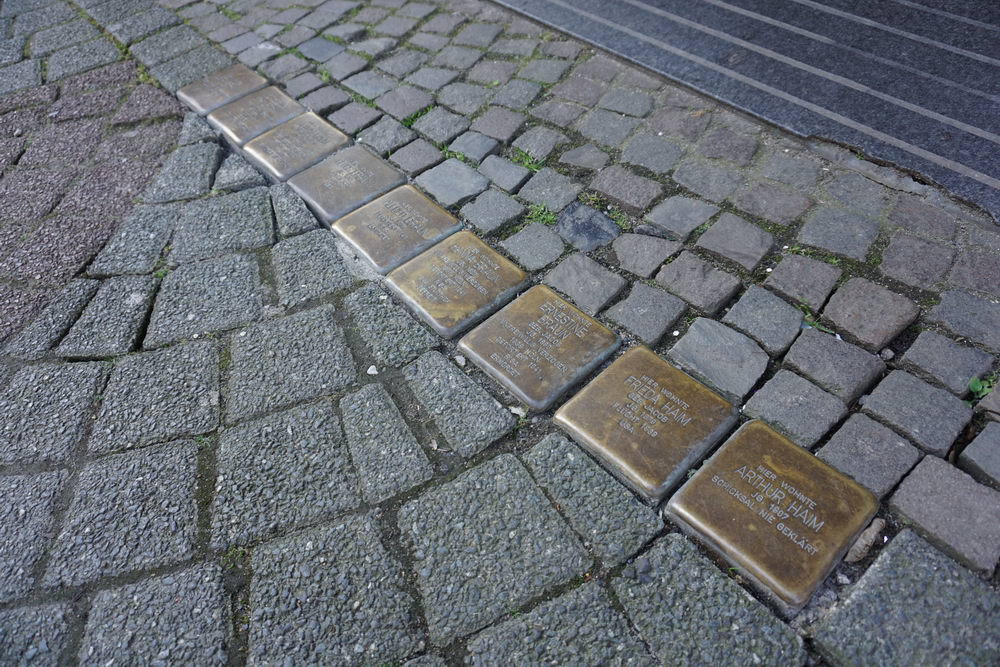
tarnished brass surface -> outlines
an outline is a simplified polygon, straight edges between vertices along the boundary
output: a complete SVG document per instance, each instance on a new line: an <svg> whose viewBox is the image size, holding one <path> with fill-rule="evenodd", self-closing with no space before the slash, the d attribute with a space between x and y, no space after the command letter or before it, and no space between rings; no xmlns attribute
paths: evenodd
<svg viewBox="0 0 1000 667"><path fill-rule="evenodd" d="M333 227L355 250L358 254L368 260L379 273L385 274L461 228L461 223L452 215L410 185L403 185L337 221Z"/></svg>
<svg viewBox="0 0 1000 667"><path fill-rule="evenodd" d="M306 168L312 165L349 142L349 138L313 112L307 112L279 125L247 143L244 149L247 156L255 163L262 168L275 180L284 181Z"/></svg>
<svg viewBox="0 0 1000 667"><path fill-rule="evenodd" d="M663 360L646 347L638 346L626 352L556 412L554 420L578 442L604 462L612 472L651 502L658 502L730 429L737 420L737 409L713 391Z"/></svg>
<svg viewBox="0 0 1000 667"><path fill-rule="evenodd" d="M877 510L877 500L868 490L757 420L742 426L667 503L667 513L722 554L735 565L745 570L763 589L791 608L801 607L843 555Z"/></svg>
<svg viewBox="0 0 1000 667"><path fill-rule="evenodd" d="M252 92L262 89L268 85L266 79L242 64L236 64L217 71L200 80L183 87L177 91L178 98L195 112L204 115L224 105Z"/></svg>
<svg viewBox="0 0 1000 667"><path fill-rule="evenodd" d="M288 182L305 200L324 222L332 223L336 220L404 182L403 174L359 146L351 146L338 152L291 178Z"/></svg>
<svg viewBox="0 0 1000 667"><path fill-rule="evenodd" d="M619 340L616 334L563 299L546 286L538 285L530 289L463 338L458 347L475 363L534 411L545 410L571 387L588 374L619 346Z"/></svg>
<svg viewBox="0 0 1000 667"><path fill-rule="evenodd" d="M528 277L525 272L491 248L470 231L459 231L388 274L387 283L420 317L442 336L450 338L476 323L512 298Z"/></svg>
<svg viewBox="0 0 1000 667"><path fill-rule="evenodd" d="M305 108L276 87L271 86L242 97L219 108L208 114L207 118L210 123L221 131L228 140L242 147L248 141L304 112Z"/></svg>

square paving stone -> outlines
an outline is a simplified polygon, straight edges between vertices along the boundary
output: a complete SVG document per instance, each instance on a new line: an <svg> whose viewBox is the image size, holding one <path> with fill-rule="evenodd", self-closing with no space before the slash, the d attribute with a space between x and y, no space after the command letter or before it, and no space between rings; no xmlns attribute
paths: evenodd
<svg viewBox="0 0 1000 667"><path fill-rule="evenodd" d="M1000 423L993 422L987 424L975 439L964 448L959 456L958 465L975 479L981 483L1000 491Z"/></svg>
<svg viewBox="0 0 1000 667"><path fill-rule="evenodd" d="M848 594L847 598L819 623L815 631L816 647L822 655L832 662L840 664L912 664L916 661L928 665L958 662L973 664L995 663L1000 657L1000 639L990 629L1000 623L1000 607L996 602L996 594L988 585L928 544L911 530L905 530L897 535Z"/></svg>
<svg viewBox="0 0 1000 667"><path fill-rule="evenodd" d="M1000 259L993 253L973 246L960 251L953 267L948 276L948 281L950 285L983 292L988 292L994 297L1000 296Z"/></svg>
<svg viewBox="0 0 1000 667"><path fill-rule="evenodd" d="M16 373L0 397L0 463L7 464L22 462L65 462L72 456L84 433L96 397L103 385L108 371L108 365L99 363L47 364L26 367Z"/></svg>
<svg viewBox="0 0 1000 667"><path fill-rule="evenodd" d="M479 50L460 46L447 46L439 52L432 61L432 65L463 71L468 70L480 60L483 56L483 52Z"/></svg>
<svg viewBox="0 0 1000 667"><path fill-rule="evenodd" d="M647 502L655 505L727 434L737 420L737 409L724 399L664 361L643 345L628 350L558 410L555 415L555 422Z"/></svg>
<svg viewBox="0 0 1000 667"><path fill-rule="evenodd" d="M478 132L470 131L464 133L455 139L449 146L449 150L460 154L476 163L479 163L490 154L497 152L499 148L499 144L496 140Z"/></svg>
<svg viewBox="0 0 1000 667"><path fill-rule="evenodd" d="M525 207L511 197L493 189L487 189L474 200L462 207L461 212L463 217L481 231L489 233L498 229L518 218L526 211ZM525 267L532 271L531 267Z"/></svg>
<svg viewBox="0 0 1000 667"><path fill-rule="evenodd" d="M883 251L879 269L883 274L909 285L927 289L942 280L953 263L956 254L954 249L945 245L925 240L905 233L897 232L892 237L888 246Z"/></svg>
<svg viewBox="0 0 1000 667"><path fill-rule="evenodd" d="M421 174L416 180L417 184L425 190L443 206L449 208L461 205L484 190L489 186L489 181L471 167L454 158L449 158L444 162Z"/></svg>
<svg viewBox="0 0 1000 667"><path fill-rule="evenodd" d="M46 586L76 586L101 578L173 564L192 558L197 527L197 505L195 497L197 478L197 445L190 441L178 441L134 451L108 456L86 463L81 471L75 494L52 549L44 580Z"/></svg>
<svg viewBox="0 0 1000 667"><path fill-rule="evenodd" d="M628 296L607 311L608 318L626 329L648 345L655 346L674 322L678 320L686 308L686 303L661 289L639 282L635 282Z"/></svg>
<svg viewBox="0 0 1000 667"><path fill-rule="evenodd" d="M414 177L444 160L440 150L424 139L418 139L397 150L389 156L389 160L408 175Z"/></svg>
<svg viewBox="0 0 1000 667"><path fill-rule="evenodd" d="M357 137L359 142L366 145L376 154L384 157L391 152L415 139L417 135L405 126L387 115L383 115L377 122L364 130Z"/></svg>
<svg viewBox="0 0 1000 667"><path fill-rule="evenodd" d="M198 80L220 69L232 64L232 58L227 54L223 53L210 44L204 44L174 58L151 67L150 74L164 87L171 92L175 92L182 87Z"/></svg>
<svg viewBox="0 0 1000 667"><path fill-rule="evenodd" d="M653 100L647 93L637 90L618 87L612 87L602 96L597 104L597 107L633 116L640 117L647 115L653 106Z"/></svg>
<svg viewBox="0 0 1000 667"><path fill-rule="evenodd" d="M19 359L34 360L43 357L65 334L97 290L100 281L83 279L79 279L71 282L53 299L46 305L34 320L15 335L8 338L2 350L3 354Z"/></svg>
<svg viewBox="0 0 1000 667"><path fill-rule="evenodd" d="M218 422L218 353L211 342L197 342L172 347L167 349L125 357L116 364L103 394L101 411L92 432L88 448L93 455L183 436L199 435L214 430Z"/></svg>
<svg viewBox="0 0 1000 667"><path fill-rule="evenodd" d="M539 223L531 223L516 233L501 242L501 246L522 266L529 271L536 271L549 265L561 256L565 248L563 241L551 228Z"/></svg>
<svg viewBox="0 0 1000 667"><path fill-rule="evenodd" d="M394 77L401 78L416 70L428 61L430 57L426 54L421 52L409 49L399 49L391 56L378 61L375 66L379 69Z"/></svg>
<svg viewBox="0 0 1000 667"><path fill-rule="evenodd" d="M328 114L348 104L352 100L343 91L334 86L323 86L311 92L303 97L299 100L304 106L318 114Z"/></svg>
<svg viewBox="0 0 1000 667"><path fill-rule="evenodd" d="M389 272L460 229L462 223L409 184L396 189L340 219L332 227L351 247L356 253L372 265L381 275Z"/></svg>
<svg viewBox="0 0 1000 667"><path fill-rule="evenodd" d="M719 211L719 207L694 199L681 196L674 196L665 200L652 209L644 219L663 231L670 238L683 242L697 228L706 222Z"/></svg>
<svg viewBox="0 0 1000 667"><path fill-rule="evenodd" d="M729 213L723 213L714 224L699 237L697 245L733 261L751 272L755 270L763 258L772 249L774 242L773 235L741 218Z"/></svg>
<svg viewBox="0 0 1000 667"><path fill-rule="evenodd" d="M570 142L564 134L542 126L534 126L519 136L517 140L511 145L516 149L522 150L529 155L540 161L547 159L558 146Z"/></svg>
<svg viewBox="0 0 1000 667"><path fill-rule="evenodd" d="M820 311L841 275L842 270L824 262L799 255L789 254L782 256L781 260L764 282L764 285L796 302L803 303L816 312Z"/></svg>
<svg viewBox="0 0 1000 667"><path fill-rule="evenodd" d="M614 165L600 170L591 181L591 187L598 192L619 203L626 207L639 212L643 211L662 194L663 189L661 185L654 181L638 175L618 165Z"/></svg>
<svg viewBox="0 0 1000 667"><path fill-rule="evenodd" d="M261 323L234 334L231 349L232 359L227 387L227 421L233 422L323 395L336 393L355 382L357 374L352 355L342 332L334 322L332 306L323 306L290 316Z"/></svg>
<svg viewBox="0 0 1000 667"><path fill-rule="evenodd" d="M705 157L726 160L740 166L746 166L752 159L759 143L754 137L741 134L727 127L719 127L707 133L699 142L696 150Z"/></svg>
<svg viewBox="0 0 1000 667"><path fill-rule="evenodd" d="M990 300L986 300L958 290L949 290L941 294L941 300L927 315L928 320L940 323L956 334L982 344L996 351L1000 350L1000 305Z"/></svg>
<svg viewBox="0 0 1000 667"><path fill-rule="evenodd" d="M800 446L812 448L847 412L845 404L838 398L824 391L807 380L790 371L782 369L749 399L744 408L745 414L752 418L759 418Z"/></svg>
<svg viewBox="0 0 1000 667"><path fill-rule="evenodd" d="M56 350L57 355L68 358L101 358L126 354L134 350L149 311L158 281L150 276L122 276L106 280Z"/></svg>
<svg viewBox="0 0 1000 667"><path fill-rule="evenodd" d="M208 193L211 187L214 173L221 157L221 148L213 143L198 143L178 148L169 156L153 181L140 196L143 201L149 203L163 203L177 200L197 198Z"/></svg>
<svg viewBox="0 0 1000 667"><path fill-rule="evenodd" d="M824 184L826 191L846 206L864 215L875 218L880 216L889 201L889 192L881 185L874 182L855 172L840 173Z"/></svg>
<svg viewBox="0 0 1000 667"><path fill-rule="evenodd" d="M223 585L223 576L218 564L201 564L185 570L97 593L89 612L78 656L81 662L93 661L106 664L137 659L153 661L167 657L178 662L221 665L226 663L226 649L230 639L230 618L228 594Z"/></svg>
<svg viewBox="0 0 1000 667"><path fill-rule="evenodd" d="M811 199L799 193L779 185L768 183L749 183L738 190L729 198L735 205L752 215L776 222L782 225L789 225L806 212L812 203ZM813 225L819 224L812 221Z"/></svg>
<svg viewBox="0 0 1000 667"><path fill-rule="evenodd" d="M425 322L441 336L451 338L474 325L511 299L523 285L527 278L526 273L467 230L456 233L389 273L386 279L387 285Z"/></svg>
<svg viewBox="0 0 1000 667"><path fill-rule="evenodd" d="M147 67L152 67L207 42L196 30L186 25L180 25L155 34L131 46L130 50L135 57Z"/></svg>
<svg viewBox="0 0 1000 667"><path fill-rule="evenodd" d="M644 167L657 174L666 174L672 169L684 154L684 149L677 144L653 134L638 134L631 140L622 153L622 162L636 166Z"/></svg>
<svg viewBox="0 0 1000 667"><path fill-rule="evenodd" d="M970 568L991 576L1000 558L1000 524L995 520L1000 512L1000 492L976 482L972 477L945 461L933 456L926 456L904 480L889 500L890 509L925 538Z"/></svg>
<svg viewBox="0 0 1000 667"><path fill-rule="evenodd" d="M616 238L612 244L616 257L621 268L642 278L649 278L663 263L670 256L677 252L682 247L679 243L647 235L626 233Z"/></svg>
<svg viewBox="0 0 1000 667"><path fill-rule="evenodd" d="M327 230L315 230L280 242L273 247L272 256L280 304L289 307L295 307L312 300L329 296L352 285L354 281L344 264L336 247L334 235Z"/></svg>
<svg viewBox="0 0 1000 667"><path fill-rule="evenodd" d="M411 127L425 136L433 142L440 144L448 143L461 134L469 127L469 121L463 117L452 113L439 106L417 119Z"/></svg>
<svg viewBox="0 0 1000 667"><path fill-rule="evenodd" d="M244 149L247 157L274 180L284 181L317 162L349 142L349 138L312 112L306 112L266 132L247 143Z"/></svg>
<svg viewBox="0 0 1000 667"><path fill-rule="evenodd" d="M387 293L374 284L368 284L345 298L344 303L351 315L352 322L368 346L377 363L397 367L410 361L438 343L438 339L415 320L405 309L394 302Z"/></svg>
<svg viewBox="0 0 1000 667"><path fill-rule="evenodd" d="M578 253L566 258L546 275L544 279L545 283L569 296L583 311L590 315L595 315L619 295L627 283L623 278L611 272L585 255Z"/></svg>
<svg viewBox="0 0 1000 667"><path fill-rule="evenodd" d="M468 458L478 453L513 429L516 421L512 413L507 410L482 387L437 352L430 350L404 369L404 377L420 404L451 447L464 457Z"/></svg>
<svg viewBox="0 0 1000 667"><path fill-rule="evenodd" d="M858 413L852 415L816 454L820 458L857 481L881 499L915 466L922 456L919 450L902 437L866 416Z"/></svg>
<svg viewBox="0 0 1000 667"><path fill-rule="evenodd" d="M893 370L866 399L863 406L864 412L887 424L913 440L921 449L938 456L945 456L949 451L953 442L972 418L972 410L965 403L946 391L932 386L902 370Z"/></svg>
<svg viewBox="0 0 1000 667"><path fill-rule="evenodd" d="M30 59L0 69L0 94L5 95L23 89L35 87L41 85L41 73L40 60Z"/></svg>
<svg viewBox="0 0 1000 667"><path fill-rule="evenodd" d="M395 88L379 97L376 101L377 106L390 115L401 121L433 104L433 98L425 92L411 86L404 85Z"/></svg>
<svg viewBox="0 0 1000 667"><path fill-rule="evenodd" d="M251 255L227 255L219 258L183 265L172 272L163 280L151 315L143 347L152 348L214 332L242 326L259 318L262 311L262 304L259 269L256 258Z"/></svg>
<svg viewBox="0 0 1000 667"><path fill-rule="evenodd" d="M33 661L39 664L57 664L70 643L70 627L71 607L63 602L27 607L13 608L0 612L0 627L5 628L0 650L0 658L18 665L18 658L25 663Z"/></svg>
<svg viewBox="0 0 1000 667"><path fill-rule="evenodd" d="M580 202L574 202L561 212L557 220L556 231L568 242L581 252L587 252L610 243L620 235L621 231L614 221L602 212Z"/></svg>
<svg viewBox="0 0 1000 667"><path fill-rule="evenodd" d="M924 235L947 240L953 240L958 226L953 215L939 208L928 203L918 196L900 195L888 218L890 224Z"/></svg>
<svg viewBox="0 0 1000 667"><path fill-rule="evenodd" d="M741 286L740 278L715 267L688 251L684 251L675 259L660 269L656 276L655 280L669 290L709 315L714 314L731 300Z"/></svg>
<svg viewBox="0 0 1000 667"><path fill-rule="evenodd" d="M398 525L409 541L416 561L417 580L432 642L445 645L456 637L475 631L531 599L587 570L592 561L575 537L543 495L521 464L511 454L503 454L404 505L399 512Z"/></svg>
<svg viewBox="0 0 1000 667"><path fill-rule="evenodd" d="M530 664L536 662L545 664L650 665L654 662L641 641L618 611L612 607L607 595L597 582L590 582L557 598L544 602L525 616L505 621L482 631L467 645L472 664Z"/></svg>
<svg viewBox="0 0 1000 667"><path fill-rule="evenodd" d="M503 27L493 24L487 24L476 23L467 25L453 38L453 43L458 44L479 47L485 47L490 45L497 37L503 31Z"/></svg>
<svg viewBox="0 0 1000 667"><path fill-rule="evenodd" d="M785 611L792 612L805 604L878 510L878 502L868 490L755 419L742 427L709 459L669 501L666 511L668 516L733 564Z"/></svg>
<svg viewBox="0 0 1000 667"><path fill-rule="evenodd" d="M928 330L922 331L903 356L900 363L904 366L912 369L914 373L941 384L950 391L961 398L968 393L970 381L981 377L989 372L994 361L990 355L975 348L963 346L937 333Z"/></svg>
<svg viewBox="0 0 1000 667"><path fill-rule="evenodd" d="M718 390L725 396L738 403L750 392L768 366L768 356L757 344L747 337L721 323L704 318L697 318L667 355L684 370Z"/></svg>
<svg viewBox="0 0 1000 667"><path fill-rule="evenodd" d="M885 372L885 365L879 357L847 342L813 328L804 329L783 359L786 367L797 371L828 391L839 397L846 403L852 402L864 393Z"/></svg>
<svg viewBox="0 0 1000 667"><path fill-rule="evenodd" d="M305 112L305 108L276 87L271 86L249 94L214 110L207 117L210 124L219 129L228 140L238 146L242 146L252 139Z"/></svg>
<svg viewBox="0 0 1000 667"><path fill-rule="evenodd" d="M519 191L519 196L531 203L543 205L552 212L558 212L574 201L583 187L576 183L569 177L561 174L550 168L543 168L534 175Z"/></svg>
<svg viewBox="0 0 1000 667"><path fill-rule="evenodd" d="M491 98L493 104L517 110L523 110L530 106L543 90L538 84L520 79L514 79L496 89Z"/></svg>
<svg viewBox="0 0 1000 667"><path fill-rule="evenodd" d="M821 206L808 216L797 237L800 242L860 261L864 261L868 250L876 239L880 224L875 220L844 211Z"/></svg>
<svg viewBox="0 0 1000 667"><path fill-rule="evenodd" d="M609 159L608 153L591 144L586 145L573 149L564 153L560 156L560 163L591 170L599 169L605 166Z"/></svg>
<svg viewBox="0 0 1000 667"><path fill-rule="evenodd" d="M877 352L883 348L916 319L920 311L919 307L909 299L863 278L851 278L836 291L823 311L823 315L840 331L846 334L870 351Z"/></svg>
<svg viewBox="0 0 1000 667"><path fill-rule="evenodd" d="M340 400L340 407L344 422L344 429L354 465L357 469L363 495L366 501L373 504L382 502L430 479L433 475L433 468L387 391L379 384L370 384Z"/></svg>
<svg viewBox="0 0 1000 667"><path fill-rule="evenodd" d="M727 198L738 186L743 178L742 173L730 168L702 163L687 158L674 170L673 179L678 183L692 192L711 201L719 202Z"/></svg>
<svg viewBox="0 0 1000 667"><path fill-rule="evenodd" d="M331 223L404 182L402 174L360 146L353 146L342 150L300 173L288 181L292 187L309 205L324 222Z"/></svg>
<svg viewBox="0 0 1000 667"><path fill-rule="evenodd" d="M211 509L213 548L224 549L237 544L246 544L300 526L313 524L356 508L360 502L358 484L336 416L328 403L319 403L295 408L225 430L220 437L217 457L218 477Z"/></svg>
<svg viewBox="0 0 1000 667"><path fill-rule="evenodd" d="M3 566L0 570L0 600L6 601L26 596L35 584L34 570L48 547L55 524L56 504L60 499L63 484L68 476L64 470L26 475L7 475L0 477L0 562Z"/></svg>
<svg viewBox="0 0 1000 667"><path fill-rule="evenodd" d="M422 67L405 78L406 82L429 90L436 91L451 83L460 74L452 70L433 67Z"/></svg>
<svg viewBox="0 0 1000 667"><path fill-rule="evenodd" d="M801 639L793 630L773 616L768 609L701 555L695 547L681 535L674 533L657 542L652 549L612 581L612 586L627 615L662 664L680 664L697 655L708 664L802 664L806 658Z"/></svg>
<svg viewBox="0 0 1000 667"><path fill-rule="evenodd" d="M418 650L422 645L406 576L397 559L383 546L378 528L369 516L361 516L267 543L255 549L251 560L254 576L250 591L248 658L251 663L262 664L285 661L302 662L366 663L379 664L399 661Z"/></svg>
<svg viewBox="0 0 1000 667"><path fill-rule="evenodd" d="M177 91L178 99L199 114L204 115L230 102L267 86L267 80L242 64L236 64L213 73L197 82L184 87Z"/></svg>
<svg viewBox="0 0 1000 667"><path fill-rule="evenodd" d="M525 115L504 108L492 107L474 121L471 126L472 130L493 138L504 143L509 142L518 131L525 121Z"/></svg>
<svg viewBox="0 0 1000 667"><path fill-rule="evenodd" d="M802 312L771 292L752 284L724 317L723 322L740 330L756 340L772 356L779 355L788 349L800 331L803 318Z"/></svg>

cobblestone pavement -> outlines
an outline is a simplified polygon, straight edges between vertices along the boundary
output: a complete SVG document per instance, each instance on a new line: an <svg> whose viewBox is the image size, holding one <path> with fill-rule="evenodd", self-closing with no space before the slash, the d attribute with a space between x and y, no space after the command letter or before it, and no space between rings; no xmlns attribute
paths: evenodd
<svg viewBox="0 0 1000 667"><path fill-rule="evenodd" d="M5 0L0 6L0 103L5 161L2 179L4 365L0 417L0 663L157 663L580 664L887 664L996 663L1000 657L1000 422L1000 392L988 393L1000 354L1000 235L992 221L914 179L835 147L800 142L481 1L238 0L234 2ZM801 612L788 616L774 608L742 577L639 500L553 426L550 412L530 414L454 348L416 320L287 185L270 185L200 117L188 113L180 130L171 93L235 60L256 68L373 153L385 158L494 247L619 333L623 350L642 342L733 401L864 485L882 502L876 521Z"/></svg>

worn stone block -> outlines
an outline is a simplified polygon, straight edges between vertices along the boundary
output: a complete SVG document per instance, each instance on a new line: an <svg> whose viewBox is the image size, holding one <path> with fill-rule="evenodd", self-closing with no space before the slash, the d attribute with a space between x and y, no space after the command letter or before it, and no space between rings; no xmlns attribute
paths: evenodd
<svg viewBox="0 0 1000 667"><path fill-rule="evenodd" d="M627 297L610 308L606 313L609 318L626 329L648 345L655 346L666 332L668 328L676 322L686 309L686 303L661 289L636 281Z"/></svg>
<svg viewBox="0 0 1000 667"><path fill-rule="evenodd" d="M4 563L4 568L0 569L0 600L6 601L26 596L36 583L34 572L51 541L52 531L56 529L55 519L56 505L60 498L68 473L63 470L23 475L7 475L0 477L0 562Z"/></svg>
<svg viewBox="0 0 1000 667"><path fill-rule="evenodd" d="M70 606L65 603L52 603L35 606L14 608L0 612L0 626L5 628L3 644L0 648L5 658L16 656L46 664L57 664L61 656L67 649L70 639Z"/></svg>
<svg viewBox="0 0 1000 667"><path fill-rule="evenodd" d="M678 243L648 235L626 233L615 239L612 245L620 267L642 278L649 278L663 263L670 256L677 252L682 246Z"/></svg>
<svg viewBox="0 0 1000 667"><path fill-rule="evenodd" d="M955 251L950 247L897 231L892 237L889 244L883 252L879 270L885 275L909 285L927 289L942 280L955 259Z"/></svg>
<svg viewBox="0 0 1000 667"><path fill-rule="evenodd" d="M34 320L15 335L9 338L3 348L3 354L19 359L34 360L43 357L67 332L99 287L99 281L93 280L79 279L71 282L45 306Z"/></svg>
<svg viewBox="0 0 1000 667"><path fill-rule="evenodd" d="M655 280L672 292L708 314L713 314L729 302L741 286L740 280L735 276L712 266L689 251L684 251L674 260L660 269L656 276Z"/></svg>
<svg viewBox="0 0 1000 667"><path fill-rule="evenodd" d="M700 162L687 158L674 170L673 179L678 183L692 192L711 201L719 202L725 199L734 192L743 179L741 172L730 168Z"/></svg>
<svg viewBox="0 0 1000 667"><path fill-rule="evenodd" d="M756 340L771 356L777 356L787 350L800 331L803 318L803 313L772 293L755 285L751 285L724 317L723 322L737 328Z"/></svg>
<svg viewBox="0 0 1000 667"><path fill-rule="evenodd" d="M817 456L869 489L880 500L915 466L922 456L921 452L904 438L863 414L854 413L834 434L825 445L816 452Z"/></svg>
<svg viewBox="0 0 1000 667"><path fill-rule="evenodd" d="M684 242L693 231L706 222L719 211L719 207L698 200L681 196L674 196L665 200L652 209L644 219L663 231L669 238Z"/></svg>
<svg viewBox="0 0 1000 667"><path fill-rule="evenodd" d="M743 219L729 213L723 213L714 224L705 231L698 240L697 245L720 255L741 265L748 271L754 271L764 257L771 249L774 243L773 235Z"/></svg>
<svg viewBox="0 0 1000 667"><path fill-rule="evenodd" d="M335 244L335 236L326 230L315 230L280 242L273 247L272 256L280 302L287 307L294 307L315 299L331 295L352 285L353 280L343 263Z"/></svg>
<svg viewBox="0 0 1000 667"><path fill-rule="evenodd" d="M378 363L390 366L402 366L438 343L438 339L423 327L403 308L394 303L388 294L372 283L354 292L344 299L344 304L350 313L354 324Z"/></svg>
<svg viewBox="0 0 1000 667"><path fill-rule="evenodd" d="M444 159L440 151L431 144L423 139L417 139L392 153L389 157L390 161L410 176L415 177L427 169L439 163Z"/></svg>
<svg viewBox="0 0 1000 667"><path fill-rule="evenodd" d="M820 311L837 282L842 272L842 270L824 262L799 255L789 254L782 256L781 260L764 282L764 285L794 301L803 303L816 312Z"/></svg>
<svg viewBox="0 0 1000 667"><path fill-rule="evenodd" d="M525 207L512 197L492 189L487 189L473 201L464 205L461 210L461 216L481 231L488 233L494 231L519 218L525 211Z"/></svg>
<svg viewBox="0 0 1000 667"><path fill-rule="evenodd" d="M846 407L841 400L790 371L781 370L748 400L744 410L747 415L753 418L760 418L776 430L786 435L798 445L809 448L818 442L846 413Z"/></svg>
<svg viewBox="0 0 1000 667"><path fill-rule="evenodd" d="M496 185L507 192L516 193L531 174L529 170L506 159L495 155L490 155L485 157L479 166L479 171L488 178Z"/></svg>
<svg viewBox="0 0 1000 667"><path fill-rule="evenodd" d="M851 278L836 291L822 313L837 329L851 337L864 347L874 352L881 350L911 323L915 320L919 313L919 307L910 300L863 278Z"/></svg>
<svg viewBox="0 0 1000 667"><path fill-rule="evenodd" d="M180 147L169 156L153 181L142 194L141 199L148 203L162 203L179 200L196 198L208 193L211 187L213 175L221 157L221 150L218 145L210 143L199 143Z"/></svg>
<svg viewBox="0 0 1000 667"><path fill-rule="evenodd" d="M963 449L959 456L958 465L979 482L1000 491L1000 423L992 422L987 424L977 437Z"/></svg>
<svg viewBox="0 0 1000 667"><path fill-rule="evenodd" d="M475 170L454 158L450 158L444 162L420 175L416 182L443 206L448 208L460 205L477 195L489 186L489 181Z"/></svg>
<svg viewBox="0 0 1000 667"><path fill-rule="evenodd" d="M1000 305L958 290L949 290L942 293L940 302L927 315L927 319L933 322L939 322L953 332L988 347L994 351L1000 351Z"/></svg>
<svg viewBox="0 0 1000 667"><path fill-rule="evenodd" d="M534 175L519 191L519 196L532 203L542 205L554 212L559 212L575 200L582 188L569 177L561 174L549 168L543 168Z"/></svg>
<svg viewBox="0 0 1000 667"><path fill-rule="evenodd" d="M989 372L993 362L992 356L973 347L963 346L937 333L928 330L922 332L902 357L901 364L911 369L917 375L941 384L950 391L960 397L964 396L969 390L970 381L978 378Z"/></svg>
<svg viewBox="0 0 1000 667"><path fill-rule="evenodd" d="M768 364L767 354L752 340L721 323L704 318L697 318L669 352L668 356L686 371L705 382L739 404L762 376Z"/></svg>
<svg viewBox="0 0 1000 667"><path fill-rule="evenodd" d="M609 271L587 256L578 253L568 257L547 274L544 280L547 284L566 294L586 313L594 315L600 311L622 291L627 283L623 278Z"/></svg>
<svg viewBox="0 0 1000 667"><path fill-rule="evenodd" d="M592 188L628 208L638 211L643 211L662 194L663 187L656 182L636 174L618 165L614 165L600 170L594 177L590 184Z"/></svg>
<svg viewBox="0 0 1000 667"><path fill-rule="evenodd" d="M468 131L459 136L450 145L448 149L464 156L468 159L478 164L489 155L496 152L499 148L499 143L494 139L475 131Z"/></svg>
<svg viewBox="0 0 1000 667"><path fill-rule="evenodd" d="M100 358L126 354L134 349L147 316L157 283L154 278L147 276L124 276L106 280L97 292L56 350L58 355L69 358Z"/></svg>
<svg viewBox="0 0 1000 667"><path fill-rule="evenodd" d="M807 217L806 221L798 233L798 240L803 243L860 261L864 261L867 253L877 236L880 224L875 220L837 209L825 207L819 207Z"/></svg>
<svg viewBox="0 0 1000 667"><path fill-rule="evenodd" d="M847 342L813 328L803 330L784 358L784 365L804 375L849 404L864 393L885 371L885 365L879 357Z"/></svg>
<svg viewBox="0 0 1000 667"><path fill-rule="evenodd" d="M560 213L555 229L566 241L582 252L588 252L612 242L620 235L621 231L614 221L602 212L580 202L574 202Z"/></svg>
<svg viewBox="0 0 1000 667"><path fill-rule="evenodd" d="M563 241L557 234L548 227L539 223L531 223L513 235L501 242L501 246L523 267L528 271L535 271L546 267L561 256L565 248Z"/></svg>

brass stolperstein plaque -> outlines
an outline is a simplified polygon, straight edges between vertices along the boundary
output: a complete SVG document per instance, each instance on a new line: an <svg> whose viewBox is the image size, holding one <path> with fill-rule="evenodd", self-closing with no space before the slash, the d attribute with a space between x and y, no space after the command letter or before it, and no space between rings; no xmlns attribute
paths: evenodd
<svg viewBox="0 0 1000 667"><path fill-rule="evenodd" d="M734 565L744 570L764 592L772 596L786 611L801 608L877 511L878 502L868 490L759 421L751 421L739 429L667 503L666 512L680 525L726 557Z"/></svg>
<svg viewBox="0 0 1000 667"><path fill-rule="evenodd" d="M410 185L405 185L396 189L342 218L333 225L333 229L343 238L380 273L385 274L460 229L462 225L455 217Z"/></svg>
<svg viewBox="0 0 1000 667"><path fill-rule="evenodd" d="M309 205L324 222L332 224L336 220L404 182L403 174L359 146L355 145L341 150L291 178L288 183Z"/></svg>
<svg viewBox="0 0 1000 667"><path fill-rule="evenodd" d="M645 346L638 346L627 351L556 412L554 421L579 443L607 465L612 472L651 503L658 503L709 450L723 438L737 421L737 409L717 394L660 358Z"/></svg>
<svg viewBox="0 0 1000 667"><path fill-rule="evenodd" d="M513 297L528 277L525 272L491 248L470 231L459 231L388 274L386 284L440 335L450 338L478 322Z"/></svg>
<svg viewBox="0 0 1000 667"><path fill-rule="evenodd" d="M229 141L241 147L248 141L304 112L305 108L277 88L272 86L249 94L225 105L209 113L207 118L210 123L221 131Z"/></svg>
<svg viewBox="0 0 1000 667"><path fill-rule="evenodd" d="M468 334L459 342L459 348L478 366L534 411L543 411L608 357L620 344L615 333L562 298L545 285L533 287Z"/></svg>
<svg viewBox="0 0 1000 667"><path fill-rule="evenodd" d="M242 64L235 64L217 71L200 80L183 87L177 91L178 98L196 113L204 115L243 96L266 87L268 83L266 79Z"/></svg>
<svg viewBox="0 0 1000 667"><path fill-rule="evenodd" d="M273 180L284 181L317 162L349 142L349 138L313 112L307 112L279 125L247 143L243 150L249 158L268 173Z"/></svg>

